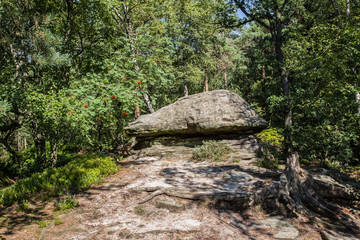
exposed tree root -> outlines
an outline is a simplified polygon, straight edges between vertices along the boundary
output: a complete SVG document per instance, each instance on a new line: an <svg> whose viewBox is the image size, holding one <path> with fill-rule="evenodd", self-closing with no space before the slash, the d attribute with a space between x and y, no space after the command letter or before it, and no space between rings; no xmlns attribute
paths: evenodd
<svg viewBox="0 0 360 240"><path fill-rule="evenodd" d="M343 212L341 208L330 203L321 197L314 189L314 180L311 175L301 168L299 162L299 157L297 153L293 153L287 160L287 168L281 176L279 181L260 189L252 191L238 191L234 192L214 191L189 191L176 188L158 188L140 189L137 191L144 191L153 192L139 203L144 203L159 195L166 194L166 195L180 198L197 200L204 199L212 199L228 201L239 201L248 206L261 203L269 198L275 201L283 200L292 208L290 209L307 217L312 221L330 228L345 229L350 229L360 237L360 223L355 218L348 214ZM338 226L328 223L315 215L317 214L327 219L335 220L338 223L344 226Z"/></svg>

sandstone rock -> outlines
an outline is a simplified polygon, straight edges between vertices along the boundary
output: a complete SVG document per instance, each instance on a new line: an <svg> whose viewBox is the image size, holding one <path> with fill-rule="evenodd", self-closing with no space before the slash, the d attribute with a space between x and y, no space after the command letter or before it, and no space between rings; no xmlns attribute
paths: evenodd
<svg viewBox="0 0 360 240"><path fill-rule="evenodd" d="M343 180L340 179L335 180L330 172L324 169L313 169L308 171L314 179L314 188L317 192L319 194L323 197L328 198L338 198L338 196L342 196L343 199L347 199L354 200L360 199L360 183L352 182L341 182L336 180ZM347 180L352 180L350 179L344 179Z"/></svg>
<svg viewBox="0 0 360 240"><path fill-rule="evenodd" d="M253 177L249 174L244 172L232 170L232 171L227 172L223 177L224 180L234 182L247 182L253 180Z"/></svg>
<svg viewBox="0 0 360 240"><path fill-rule="evenodd" d="M258 226L260 228L270 228L276 230L276 233L272 236L276 239L296 239L300 234L299 230L291 224L287 222L284 220L274 217L275 218L271 218L262 220L258 220L255 222Z"/></svg>
<svg viewBox="0 0 360 240"><path fill-rule="evenodd" d="M238 133L242 134L247 133L257 132L267 127L267 123L262 117L258 115L246 101L236 94L226 90L217 90L215 91L201 93L181 98L172 104L162 108L151 114L140 116L138 119L131 123L125 129L129 136L145 137L149 137L167 135L208 135L233 133Z"/></svg>

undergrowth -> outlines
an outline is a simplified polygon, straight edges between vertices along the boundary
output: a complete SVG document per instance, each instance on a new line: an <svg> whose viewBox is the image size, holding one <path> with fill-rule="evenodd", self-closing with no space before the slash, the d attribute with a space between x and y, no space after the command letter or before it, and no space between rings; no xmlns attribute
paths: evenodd
<svg viewBox="0 0 360 240"><path fill-rule="evenodd" d="M76 198L70 195L71 196L68 196L64 199L60 200L55 203L55 206L54 211L61 211L74 208L78 206L79 206L79 202L76 199Z"/></svg>
<svg viewBox="0 0 360 240"><path fill-rule="evenodd" d="M262 145L262 151L263 155L260 161L256 163L258 166L271 169L278 168L279 164L278 160L281 156L281 155L283 148L284 137L281 129L273 128L268 128L257 134L257 137L261 139Z"/></svg>
<svg viewBox="0 0 360 240"><path fill-rule="evenodd" d="M231 151L231 148L224 143L213 140L208 140L210 141L203 141L203 145L197 146L196 147L193 152L193 157L194 161L214 161L216 162L225 161L228 159L228 155Z"/></svg>
<svg viewBox="0 0 360 240"><path fill-rule="evenodd" d="M48 169L41 173L33 173L30 177L18 181L14 184L0 190L0 205L9 206L17 202L22 202L33 197L41 198L43 200L49 199L52 197L61 195L65 193L74 193L88 188L93 184L98 184L102 182L103 178L118 171L120 169L112 158L101 155L85 155L76 157L76 158L62 167Z"/></svg>

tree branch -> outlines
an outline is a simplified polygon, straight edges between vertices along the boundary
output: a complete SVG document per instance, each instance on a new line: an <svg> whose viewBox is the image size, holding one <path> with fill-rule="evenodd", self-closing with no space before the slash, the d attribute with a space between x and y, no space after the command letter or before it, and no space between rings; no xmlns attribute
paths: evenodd
<svg viewBox="0 0 360 240"><path fill-rule="evenodd" d="M236 5L245 15L249 20L248 20L249 22L254 21L255 21L265 28L270 30L271 29L269 25L268 25L264 22L258 18L253 15L255 14L250 14L246 9L244 6L244 2L242 0L241 2L237 0L234 0L234 1Z"/></svg>

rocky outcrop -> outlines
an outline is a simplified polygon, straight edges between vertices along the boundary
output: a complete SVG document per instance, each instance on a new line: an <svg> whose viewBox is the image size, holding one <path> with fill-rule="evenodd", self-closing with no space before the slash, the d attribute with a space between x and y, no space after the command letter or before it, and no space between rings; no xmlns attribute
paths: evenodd
<svg viewBox="0 0 360 240"><path fill-rule="evenodd" d="M135 136L138 138L144 138L174 135L203 135L234 134L246 134L258 132L267 127L267 122L255 112L253 108L243 99L238 95L227 90L218 90L214 91L201 93L181 98L172 104L162 108L151 114L141 116L135 121L129 124L125 129L129 136Z"/></svg>

